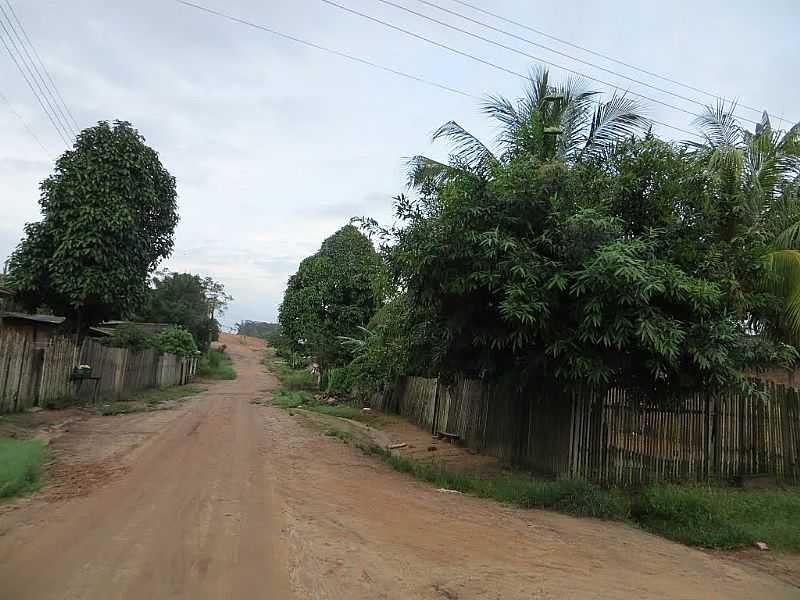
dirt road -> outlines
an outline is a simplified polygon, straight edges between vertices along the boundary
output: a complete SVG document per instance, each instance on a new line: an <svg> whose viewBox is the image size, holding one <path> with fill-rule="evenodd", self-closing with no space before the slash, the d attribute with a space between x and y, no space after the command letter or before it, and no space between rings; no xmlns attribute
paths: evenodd
<svg viewBox="0 0 800 600"><path fill-rule="evenodd" d="M90 480L81 484L81 469L43 494L0 514L0 600L189 598L193 599L452 599L613 598L787 599L800 597L800 590L748 567L674 544L624 525L511 508L483 500L441 492L395 472L353 448L299 424L298 417L261 403L275 383L259 366L259 355L233 337L226 340L239 372L237 381L212 384L209 390L173 410L115 417L94 417L71 425L53 444L54 451L85 465ZM72 481L82 495L70 498Z"/></svg>

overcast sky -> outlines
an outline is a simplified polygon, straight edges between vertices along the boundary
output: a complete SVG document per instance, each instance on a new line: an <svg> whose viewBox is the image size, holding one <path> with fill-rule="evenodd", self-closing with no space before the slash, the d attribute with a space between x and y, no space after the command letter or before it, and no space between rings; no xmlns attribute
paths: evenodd
<svg viewBox="0 0 800 600"><path fill-rule="evenodd" d="M489 141L495 132L479 113L477 101L358 64L186 7L172 0L10 0L81 128L114 118L132 122L159 153L166 168L177 177L180 217L174 254L163 266L221 280L236 299L223 321L229 325L241 319L275 320L285 282L303 257L314 252L322 240L358 214L391 221L391 197L404 190L404 157L420 153L446 159L446 147L429 143L432 130L451 118ZM570 41L683 82L783 116L800 118L800 4L795 0L760 2L745 0L643 2L636 0L541 2L469 0L475 4ZM494 92L516 98L523 82L516 77L416 40L316 0L198 0L199 4L479 96ZM53 160L66 149L4 48L0 45L0 90L12 106L0 99L0 261L16 247L25 223L39 219L38 184L52 171ZM533 61L371 0L336 1L516 71L526 72ZM471 24L413 0L395 2L569 67L695 112L699 107ZM475 12L451 0L431 0L443 6L617 71L623 68ZM648 116L690 130L692 116L652 103ZM710 103L714 99L629 71L625 73ZM49 151L45 154L11 107L20 115ZM656 127L664 136L682 140L684 134Z"/></svg>

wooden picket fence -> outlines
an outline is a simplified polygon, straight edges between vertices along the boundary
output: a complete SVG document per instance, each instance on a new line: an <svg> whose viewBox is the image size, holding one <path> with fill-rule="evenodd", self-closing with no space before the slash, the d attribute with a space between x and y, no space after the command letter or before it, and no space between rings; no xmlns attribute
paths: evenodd
<svg viewBox="0 0 800 600"><path fill-rule="evenodd" d="M77 352L73 339L68 337L51 337L44 348L36 348L33 331L2 327L0 331L0 412L16 412L35 406L61 405L80 400L120 400L144 389L187 384L195 373L197 363L196 359L185 359L169 354L162 355L152 348L137 352L127 349L108 347L92 339L85 339ZM98 380L75 381L71 378L76 359L81 364L92 365L92 375Z"/></svg>
<svg viewBox="0 0 800 600"><path fill-rule="evenodd" d="M603 395L590 391L565 391L521 390L515 387L462 379L449 387L433 379L411 377L403 379L394 391L373 398L374 407L398 413L431 430L454 433L470 448L550 475L586 479L610 485L633 486L659 481L693 481L730 480L743 475L768 474L787 482L800 483L800 395L797 390L769 382L759 383L761 394L753 395L732 391L712 397L696 394L668 407L644 404L623 389L612 389Z"/></svg>

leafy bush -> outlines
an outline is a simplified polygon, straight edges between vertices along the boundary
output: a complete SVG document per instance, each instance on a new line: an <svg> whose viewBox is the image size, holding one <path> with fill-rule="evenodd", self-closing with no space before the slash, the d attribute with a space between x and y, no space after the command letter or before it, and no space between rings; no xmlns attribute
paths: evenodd
<svg viewBox="0 0 800 600"><path fill-rule="evenodd" d="M633 517L647 529L664 536L692 545L719 548L729 548L749 546L756 541L765 541L775 549L800 552L800 491L743 490L706 486L661 485L646 489L633 507Z"/></svg>
<svg viewBox="0 0 800 600"><path fill-rule="evenodd" d="M327 392L334 394L348 394L352 391L354 383L354 375L352 369L348 366L332 369L328 375Z"/></svg>
<svg viewBox="0 0 800 600"><path fill-rule="evenodd" d="M0 498L6 498L35 491L38 487L41 474L41 468L45 455L45 443L39 440L23 440L0 438Z"/></svg>
<svg viewBox="0 0 800 600"><path fill-rule="evenodd" d="M152 344L163 353L174 354L183 358L189 358L195 356L198 352L194 338L189 331L180 326L174 326L153 337Z"/></svg>
<svg viewBox="0 0 800 600"><path fill-rule="evenodd" d="M148 335L144 330L131 323L122 323L115 328L112 334L105 342L107 345L118 348L127 348L134 351L139 351L144 350L153 346L152 336Z"/></svg>

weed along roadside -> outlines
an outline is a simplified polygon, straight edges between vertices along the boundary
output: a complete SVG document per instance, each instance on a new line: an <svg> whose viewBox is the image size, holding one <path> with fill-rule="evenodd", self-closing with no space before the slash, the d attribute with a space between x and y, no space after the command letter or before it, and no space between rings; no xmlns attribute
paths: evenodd
<svg viewBox="0 0 800 600"><path fill-rule="evenodd" d="M378 430L391 417L345 404L330 405L317 399L310 391L280 388L272 393L272 404L294 413L307 412L319 416L302 421L329 436L337 438L386 463L394 469L445 490L451 490L528 509L547 509L579 517L589 517L627 522L651 532L688 545L717 549L747 548L758 542L766 542L771 549L781 552L800 552L800 490L745 490L708 485L656 485L635 489L608 488L583 480L537 478L531 474L506 468L487 471L457 464L419 459L376 443L372 435L346 425L350 421L358 421ZM271 359L264 362L282 383L305 377L303 369L290 369L285 363Z"/></svg>
<svg viewBox="0 0 800 600"><path fill-rule="evenodd" d="M209 348L200 358L197 371L197 375L202 378L225 380L231 380L236 379L237 374L230 358L226 353L226 348L223 344L222 346Z"/></svg>

